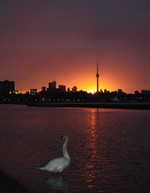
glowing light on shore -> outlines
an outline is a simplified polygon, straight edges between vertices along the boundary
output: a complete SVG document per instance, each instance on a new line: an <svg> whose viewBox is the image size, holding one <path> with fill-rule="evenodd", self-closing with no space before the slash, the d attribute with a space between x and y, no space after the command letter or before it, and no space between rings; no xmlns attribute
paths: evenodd
<svg viewBox="0 0 150 193"><path fill-rule="evenodd" d="M88 93L94 94L96 91L94 90L87 90Z"/></svg>

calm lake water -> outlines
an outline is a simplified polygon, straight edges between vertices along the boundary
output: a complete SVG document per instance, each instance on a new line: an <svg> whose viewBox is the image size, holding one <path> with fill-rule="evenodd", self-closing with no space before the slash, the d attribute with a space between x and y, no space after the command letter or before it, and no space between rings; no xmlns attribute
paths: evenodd
<svg viewBox="0 0 150 193"><path fill-rule="evenodd" d="M82 108L41 108L21 106L11 105L0 105L0 169L2 169L19 181L32 193L79 193L84 192L95 193L99 192L104 193L146 193L150 192L149 178L150 176L150 111L142 110L128 110L106 109ZM54 176L47 172L40 171L38 167L44 166L47 162L54 158L61 156L62 152L62 141L60 137L63 134L67 134L70 138L68 145L68 149L71 159L71 164L64 172L63 176Z"/></svg>

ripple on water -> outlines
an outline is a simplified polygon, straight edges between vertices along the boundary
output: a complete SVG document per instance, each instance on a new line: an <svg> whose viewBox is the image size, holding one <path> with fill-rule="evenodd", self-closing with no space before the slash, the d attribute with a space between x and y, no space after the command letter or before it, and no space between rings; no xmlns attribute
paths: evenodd
<svg viewBox="0 0 150 193"><path fill-rule="evenodd" d="M95 193L99 192L108 193L124 193L128 192L137 193L148 193L149 189L149 182L148 182L150 171L149 165L150 157L150 131L149 129L150 121L149 117L150 113L149 111L101 109L63 108L31 108L12 106L5 108L3 107L3 111L0 111L0 155L0 167L2 168L23 184L32 192L42 193L55 192L68 192L72 193L87 192ZM64 133L70 136L68 150L71 157L71 163L68 169L65 170L63 176L53 176L46 172L41 171L37 168L44 165L52 159L61 155L62 142L59 137Z"/></svg>

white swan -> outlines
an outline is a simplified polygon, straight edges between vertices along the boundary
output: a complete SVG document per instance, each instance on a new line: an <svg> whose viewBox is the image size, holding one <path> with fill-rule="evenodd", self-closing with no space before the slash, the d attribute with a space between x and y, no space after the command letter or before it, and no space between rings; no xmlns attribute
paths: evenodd
<svg viewBox="0 0 150 193"><path fill-rule="evenodd" d="M52 172L57 173L61 173L65 168L69 166L70 162L70 157L67 151L67 145L69 138L68 136L64 135L62 137L64 141L64 143L62 149L63 153L63 157L58 158L51 160L48 164L41 168L40 169L44 171Z"/></svg>

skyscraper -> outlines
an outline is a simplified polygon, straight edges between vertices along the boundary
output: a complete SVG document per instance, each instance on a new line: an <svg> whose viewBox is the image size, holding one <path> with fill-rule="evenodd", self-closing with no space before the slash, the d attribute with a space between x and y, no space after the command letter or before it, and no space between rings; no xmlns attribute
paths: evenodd
<svg viewBox="0 0 150 193"><path fill-rule="evenodd" d="M56 92L57 88L56 90L56 81L53 81L49 83L49 86L47 90L49 92Z"/></svg>
<svg viewBox="0 0 150 193"><path fill-rule="evenodd" d="M98 59L97 62L97 71L96 75L97 83L97 94L99 91L99 78L98 65Z"/></svg>
<svg viewBox="0 0 150 193"><path fill-rule="evenodd" d="M53 81L49 83L49 89L56 90L56 81Z"/></svg>
<svg viewBox="0 0 150 193"><path fill-rule="evenodd" d="M13 92L15 89L15 82L14 81L10 81L6 80L4 81L0 81L0 95L2 95L6 96Z"/></svg>

